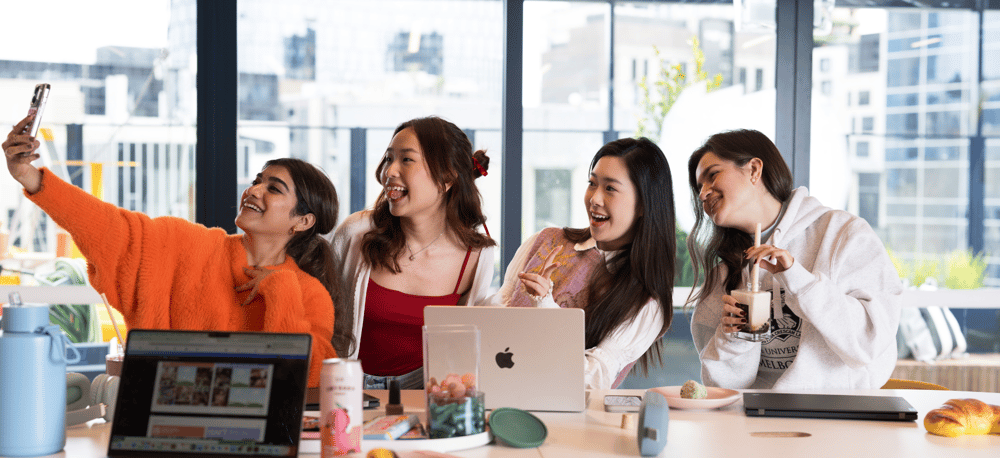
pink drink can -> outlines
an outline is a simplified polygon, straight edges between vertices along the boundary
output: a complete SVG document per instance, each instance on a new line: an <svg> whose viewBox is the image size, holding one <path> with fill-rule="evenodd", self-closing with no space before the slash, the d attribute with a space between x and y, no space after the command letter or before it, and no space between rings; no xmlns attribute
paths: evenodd
<svg viewBox="0 0 1000 458"><path fill-rule="evenodd" d="M320 384L321 438L321 457L326 458L345 455L356 452L361 452L361 445L363 426L362 400L363 396L363 374L360 361L355 359L330 358L323 361Z"/></svg>

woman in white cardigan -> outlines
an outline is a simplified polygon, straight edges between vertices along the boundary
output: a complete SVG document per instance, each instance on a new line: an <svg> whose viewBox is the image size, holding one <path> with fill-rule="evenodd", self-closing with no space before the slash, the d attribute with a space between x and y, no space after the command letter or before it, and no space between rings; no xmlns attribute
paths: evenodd
<svg viewBox="0 0 1000 458"><path fill-rule="evenodd" d="M481 196L473 180L486 175L489 160L483 150L473 152L471 143L462 130L452 123L437 117L412 119L399 125L375 173L383 188L372 209L359 212L348 217L331 237L341 269L345 300L353 305L352 335L353 343L344 354L361 360L365 375L365 387L371 389L385 388L390 380L398 380L403 389L422 387L422 342L423 308L429 305L472 305L485 297L493 276L495 243L485 232L485 218L481 209Z"/></svg>

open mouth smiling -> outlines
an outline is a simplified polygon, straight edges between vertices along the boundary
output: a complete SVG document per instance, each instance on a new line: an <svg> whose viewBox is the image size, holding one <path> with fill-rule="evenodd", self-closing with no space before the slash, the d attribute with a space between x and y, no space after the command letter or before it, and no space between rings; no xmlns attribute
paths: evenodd
<svg viewBox="0 0 1000 458"><path fill-rule="evenodd" d="M247 201L243 201L243 207L259 213L263 213L263 210L258 206Z"/></svg>
<svg viewBox="0 0 1000 458"><path fill-rule="evenodd" d="M408 193L407 188L400 186L386 186L385 188L387 193L387 197L391 200L397 200L401 198Z"/></svg>

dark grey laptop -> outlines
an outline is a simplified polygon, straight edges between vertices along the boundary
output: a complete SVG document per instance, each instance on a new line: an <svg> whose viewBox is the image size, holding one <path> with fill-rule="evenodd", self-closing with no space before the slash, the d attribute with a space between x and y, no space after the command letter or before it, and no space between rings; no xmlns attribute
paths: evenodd
<svg viewBox="0 0 1000 458"><path fill-rule="evenodd" d="M821 418L869 420L904 421L917 420L918 412L903 398L896 396L827 395L821 394L769 393L744 393L744 407L746 416Z"/></svg>
<svg viewBox="0 0 1000 458"><path fill-rule="evenodd" d="M129 334L108 451L110 457L136 456L151 457L296 456L298 452L311 342L310 334L131 330Z"/></svg>

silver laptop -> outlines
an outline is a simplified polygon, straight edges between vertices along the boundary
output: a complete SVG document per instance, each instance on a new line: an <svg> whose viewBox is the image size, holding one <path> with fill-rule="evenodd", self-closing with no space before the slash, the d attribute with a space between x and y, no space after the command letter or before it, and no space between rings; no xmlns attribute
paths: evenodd
<svg viewBox="0 0 1000 458"><path fill-rule="evenodd" d="M277 334L237 332L150 330L130 330L128 337L108 451L109 457L168 457L295 456L298 452L311 343L310 334Z"/></svg>
<svg viewBox="0 0 1000 458"><path fill-rule="evenodd" d="M586 407L586 395L584 379L585 346L584 329L584 313L583 309L443 306L429 306L424 309L425 325L475 324L480 332L480 381L487 409L510 407L534 411L583 411Z"/></svg>

